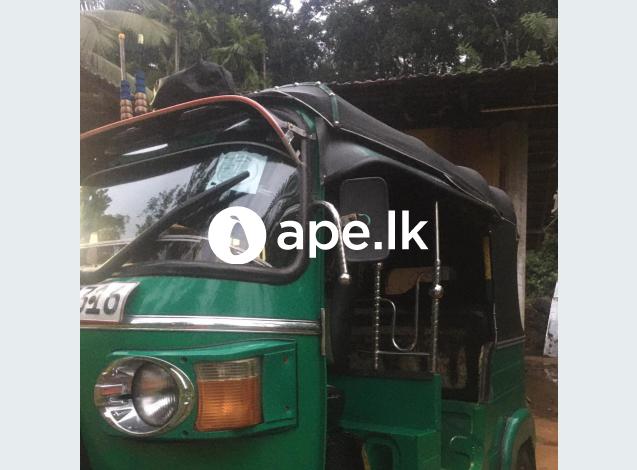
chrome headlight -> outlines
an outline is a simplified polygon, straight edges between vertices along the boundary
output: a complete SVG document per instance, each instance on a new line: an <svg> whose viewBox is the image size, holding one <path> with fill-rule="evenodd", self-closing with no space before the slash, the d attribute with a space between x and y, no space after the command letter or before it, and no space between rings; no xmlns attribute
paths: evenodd
<svg viewBox="0 0 637 470"><path fill-rule="evenodd" d="M94 403L106 421L114 428L131 435L152 435L166 432L181 423L191 412L193 404L193 385L186 375L174 365L160 359L145 357L130 357L117 360L100 374L94 389Z"/></svg>

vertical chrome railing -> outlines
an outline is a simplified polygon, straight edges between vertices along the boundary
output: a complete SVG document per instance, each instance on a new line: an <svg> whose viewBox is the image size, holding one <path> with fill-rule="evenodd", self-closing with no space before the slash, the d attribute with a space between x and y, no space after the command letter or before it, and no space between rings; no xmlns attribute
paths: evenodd
<svg viewBox="0 0 637 470"><path fill-rule="evenodd" d="M432 299L432 339L431 362L431 373L437 372L438 352L438 334L439 308L440 300L443 296L443 288L441 284L440 238L439 221L439 215L438 202L436 201L434 206L435 216L435 254L433 283L429 293Z"/></svg>
<svg viewBox="0 0 637 470"><path fill-rule="evenodd" d="M374 339L373 362L374 370L378 370L379 365L380 347L380 313L381 291L381 273L383 265L383 262L379 262L375 265L374 280L373 314L374 318Z"/></svg>
<svg viewBox="0 0 637 470"><path fill-rule="evenodd" d="M428 273L422 273L416 278L415 295L414 326L414 335L410 344L405 347L399 345L396 336L396 322L397 312L396 305L390 300L382 297L382 275L383 263L379 262L374 265L373 296L373 306L372 310L373 316L373 369L378 372L381 355L430 356L430 369L432 373L436 373L438 368L438 338L440 301L443 296L444 290L441 284L442 276L442 267L440 253L439 207L436 200L434 207L435 230L434 255L434 267L431 286L429 293L432 300L432 340L430 353L414 351L418 345L419 315L419 307L420 285ZM391 341L395 351L380 350L380 338L381 328L380 319L382 302L386 302L392 310L391 335Z"/></svg>

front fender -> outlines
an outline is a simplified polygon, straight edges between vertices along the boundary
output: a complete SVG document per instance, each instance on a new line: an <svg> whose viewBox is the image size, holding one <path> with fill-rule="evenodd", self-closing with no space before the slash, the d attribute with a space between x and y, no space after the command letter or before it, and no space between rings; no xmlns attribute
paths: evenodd
<svg viewBox="0 0 637 470"><path fill-rule="evenodd" d="M531 439L535 449L535 433L534 422L529 410L524 407L515 411L508 419L505 428L502 444L502 451L501 470L511 470L516 469L518 452L524 443Z"/></svg>

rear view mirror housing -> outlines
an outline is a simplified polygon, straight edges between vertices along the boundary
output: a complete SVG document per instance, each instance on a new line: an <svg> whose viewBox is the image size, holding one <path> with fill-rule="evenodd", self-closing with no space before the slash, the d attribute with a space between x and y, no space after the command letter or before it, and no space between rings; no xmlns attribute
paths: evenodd
<svg viewBox="0 0 637 470"><path fill-rule="evenodd" d="M355 220L365 223L369 230L369 239L362 240L367 242L365 249L353 250L345 245L346 259L350 262L378 262L384 260L389 255L388 240L388 213L389 209L388 192L386 181L378 176L343 180L340 189L340 213L344 228L348 222ZM361 233L354 228L351 233Z"/></svg>

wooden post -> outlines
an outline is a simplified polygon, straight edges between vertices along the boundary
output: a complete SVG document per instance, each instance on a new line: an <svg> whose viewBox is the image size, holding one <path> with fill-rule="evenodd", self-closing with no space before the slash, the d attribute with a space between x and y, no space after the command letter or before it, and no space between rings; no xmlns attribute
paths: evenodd
<svg viewBox="0 0 637 470"><path fill-rule="evenodd" d="M512 200L517 219L518 232L519 236L517 260L518 269L517 276L521 318L523 326L525 317L526 247L527 205L528 159L528 131L526 122L506 122L499 127L500 143L501 179L500 186L508 193Z"/></svg>

